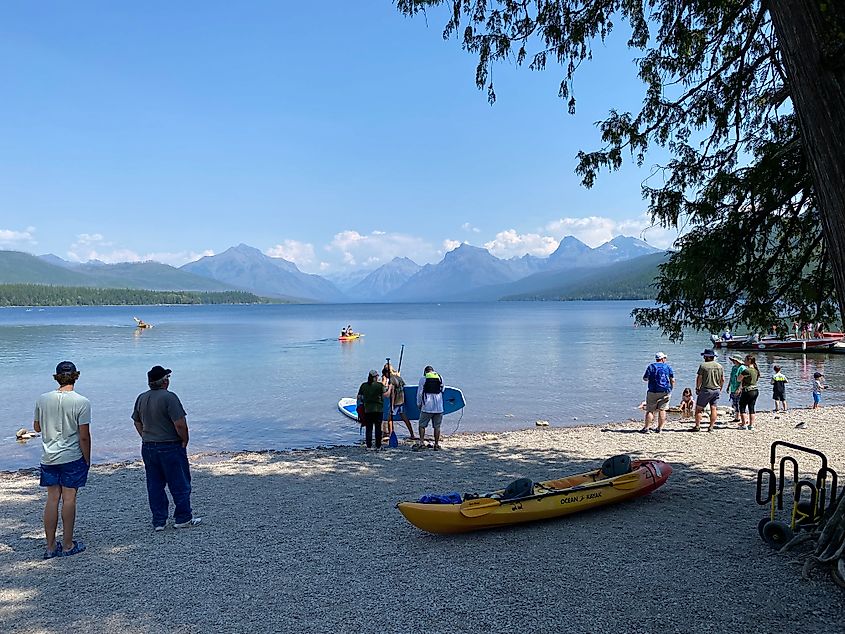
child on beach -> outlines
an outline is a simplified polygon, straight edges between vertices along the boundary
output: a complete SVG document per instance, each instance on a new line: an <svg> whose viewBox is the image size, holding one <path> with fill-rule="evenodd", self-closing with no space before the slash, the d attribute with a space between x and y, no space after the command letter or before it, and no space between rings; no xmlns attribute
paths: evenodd
<svg viewBox="0 0 845 634"><path fill-rule="evenodd" d="M783 411L787 411L787 405L785 397L785 390L788 379L782 374L780 365L774 365L773 368L775 373L772 377L771 382L773 389L774 412L777 412L779 408L778 403L780 403Z"/></svg>
<svg viewBox="0 0 845 634"><path fill-rule="evenodd" d="M827 388L821 381L824 375L819 372L815 372L813 376L814 376L813 387L813 404L812 409L820 408L821 396L821 391Z"/></svg>
<svg viewBox="0 0 845 634"><path fill-rule="evenodd" d="M694 404L691 388L688 387L683 390L682 399L679 405L682 418L687 418L692 416Z"/></svg>

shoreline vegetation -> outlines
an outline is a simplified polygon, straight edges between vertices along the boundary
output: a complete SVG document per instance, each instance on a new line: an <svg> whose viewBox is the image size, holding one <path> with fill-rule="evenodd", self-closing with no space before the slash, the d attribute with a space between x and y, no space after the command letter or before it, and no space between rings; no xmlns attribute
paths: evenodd
<svg viewBox="0 0 845 634"><path fill-rule="evenodd" d="M0 284L0 307L44 307L67 306L181 305L242 304L281 304L292 303L282 299L262 297L246 291L206 291L152 290L109 288L78 287L32 284Z"/></svg>
<svg viewBox="0 0 845 634"><path fill-rule="evenodd" d="M204 291L154 290L60 286L36 284L0 284L0 308L56 307L69 306L194 305L238 304L247 305L322 303L261 296L245 291ZM503 297L494 301L507 302L633 301L654 299L654 294L649 292L599 291L550 296L536 295L512 296Z"/></svg>
<svg viewBox="0 0 845 634"><path fill-rule="evenodd" d="M845 474L845 408L833 406L817 410L797 409L784 414L760 413L754 432L724 428L712 433L687 433L691 424L673 417L661 434L637 434L641 421L577 427L544 427L505 432L457 434L443 440L444 451L413 452L406 441L397 449L373 452L358 446L191 455L194 511L205 518L202 527L152 532L141 461L95 465L80 498L76 529L89 548L78 557L41 562L44 545L41 518L44 495L32 470L0 474L0 575L0 614L7 632L59 631L71 622L78 631L173 632L224 631L504 631L512 627L514 605L505 598L519 596L520 624L527 631L610 631L622 623L637 623L636 631L732 631L837 631L845 617L840 588L819 572L807 583L789 556L775 554L758 536L757 523L769 510L755 503L756 471L768 465L771 442L783 440L821 450L839 474ZM674 470L666 485L643 498L559 519L457 536L430 536L407 523L393 505L432 492L480 492L496 489L521 476L538 481L598 467L605 458L620 453L667 460ZM56 611L43 606L70 586L75 598ZM572 587L585 589L581 601L568 601ZM799 456L801 475L818 468ZM755 609L725 609L726 592L734 605ZM172 596L181 596L178 609L167 603ZM426 609L419 610L419 597L426 597Z"/></svg>

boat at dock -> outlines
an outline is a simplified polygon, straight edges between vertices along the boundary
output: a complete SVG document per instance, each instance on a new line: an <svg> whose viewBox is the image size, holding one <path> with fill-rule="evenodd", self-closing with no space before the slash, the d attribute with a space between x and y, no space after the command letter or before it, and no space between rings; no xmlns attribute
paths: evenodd
<svg viewBox="0 0 845 634"><path fill-rule="evenodd" d="M734 337L730 339L726 339L715 336L710 336L715 349L759 351L798 352L824 352L831 351L838 344L842 343L845 336L841 333L822 333L824 336L805 339L791 337L787 338L781 338L773 335L761 337L753 335ZM845 352L845 344L841 349L836 352Z"/></svg>

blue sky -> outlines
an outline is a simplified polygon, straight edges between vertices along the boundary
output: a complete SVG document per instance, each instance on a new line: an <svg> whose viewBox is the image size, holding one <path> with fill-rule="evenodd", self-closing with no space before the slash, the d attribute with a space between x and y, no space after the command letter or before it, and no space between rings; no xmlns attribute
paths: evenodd
<svg viewBox="0 0 845 634"><path fill-rule="evenodd" d="M604 175L592 190L582 188L574 172L576 151L598 147L596 124L610 108L635 109L643 95L621 29L576 79L577 114L572 118L556 94L562 70L552 65L543 74L501 65L493 73L499 101L492 107L474 84L474 58L462 51L458 41L441 39L445 13L407 20L386 0L311 3L245 2L32 2L9 0L0 5L0 77L4 86L0 111L0 247L79 260L97 258L110 262L151 258L178 265L242 242L291 260L308 272L338 273L350 268L373 267L401 254L425 264L461 242L487 247L497 255L548 254L563 235L575 235L594 247L618 233L639 236L647 225L639 189L651 166ZM655 227L642 236L655 246L668 247L674 234Z"/></svg>

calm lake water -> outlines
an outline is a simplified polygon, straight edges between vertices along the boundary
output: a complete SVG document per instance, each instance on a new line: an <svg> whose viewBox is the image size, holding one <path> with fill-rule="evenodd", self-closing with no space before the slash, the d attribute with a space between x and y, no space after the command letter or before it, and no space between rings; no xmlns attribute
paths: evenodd
<svg viewBox="0 0 845 634"><path fill-rule="evenodd" d="M13 439L16 429L30 427L36 396L55 387L51 377L58 360L74 360L82 374L76 389L92 401L95 462L137 458L140 442L129 417L136 395L146 389L146 371L157 363L173 369L171 389L180 396L188 413L193 451L278 449L352 443L359 439L359 427L336 411L338 399L354 395L370 369L380 369L388 356L397 364L402 343L406 347L401 372L409 383L416 383L424 366L431 363L450 385L462 388L468 404L463 413L445 417L443 432L519 429L543 419L560 426L641 418L637 405L646 397L641 375L657 350L666 351L678 381L672 404L679 400L681 388L693 385L701 351L710 341L705 333L690 333L682 344L672 345L652 329L634 328L630 312L639 302L479 303L471 304L205 306L0 308L0 470L38 465L40 453L38 438L21 445ZM843 403L845 355L809 354L761 354L758 361L767 385L773 363L781 364L790 381L787 396L791 407L810 405L812 373L821 370L830 386L823 404ZM367 336L345 344L337 341L340 328L348 323ZM772 408L770 389L764 388L757 408ZM156 326L142 332L134 328L133 315Z"/></svg>

